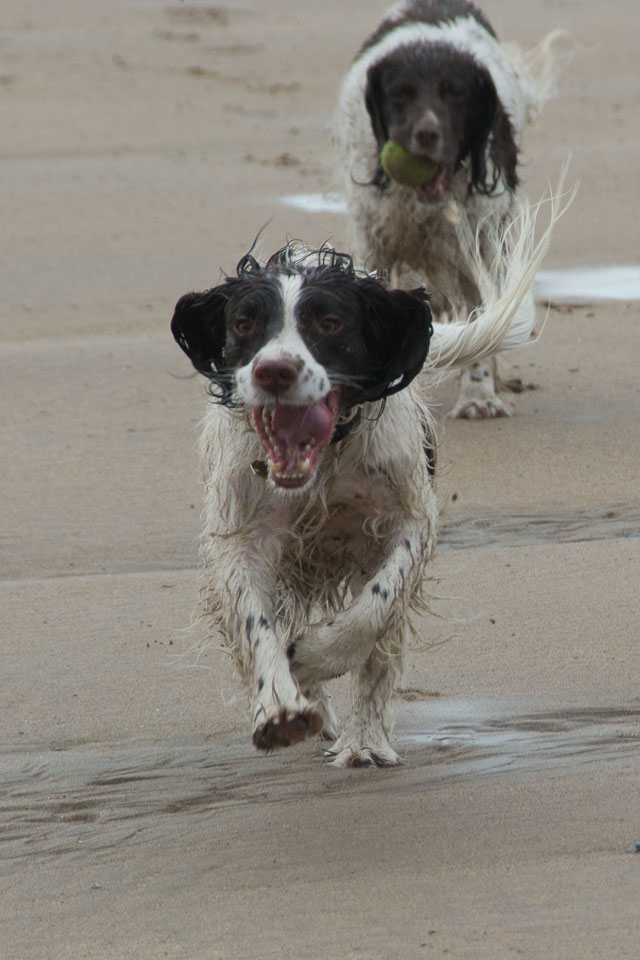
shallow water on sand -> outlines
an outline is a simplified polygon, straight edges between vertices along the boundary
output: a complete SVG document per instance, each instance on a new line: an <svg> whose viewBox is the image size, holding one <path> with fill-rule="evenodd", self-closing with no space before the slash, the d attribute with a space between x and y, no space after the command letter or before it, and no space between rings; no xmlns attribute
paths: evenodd
<svg viewBox="0 0 640 960"><path fill-rule="evenodd" d="M443 521L438 538L438 553L474 547L510 547L546 543L582 542L615 539L631 539L640 537L640 504L617 504L611 507L581 512L569 511L541 516L537 514L495 515L488 516L452 517Z"/></svg>
<svg viewBox="0 0 640 960"><path fill-rule="evenodd" d="M346 213L347 210L345 198L339 193L311 193L309 194L297 194L280 197L280 201L283 205L302 210L309 213Z"/></svg>
<svg viewBox="0 0 640 960"><path fill-rule="evenodd" d="M620 758L623 753L636 751L640 735L640 704L629 706L611 706L534 709L523 712L524 702L465 701L436 700L404 704L395 735L401 744L427 748L435 752L432 762L453 766L458 774L471 776L483 772L491 774L510 770L538 769L543 765L547 773L560 763L565 770L589 762L601 763Z"/></svg>
<svg viewBox="0 0 640 960"><path fill-rule="evenodd" d="M394 744L406 763L398 771L332 771L321 761L319 740L268 756L258 755L243 735L226 742L175 740L121 744L80 744L4 750L0 757L2 796L0 803L0 865L4 872L19 869L25 858L46 858L57 855L109 858L126 843L135 845L164 837L183 827L191 829L232 807L257 803L287 804L298 800L328 798L337 790L342 795L389 790L389 777L399 777L399 786L431 790L445 780L534 772L538 776L580 771L586 764L602 766L628 761L637 752L640 739L640 704L585 706L562 709L529 702L451 701L415 689L399 694Z"/></svg>
<svg viewBox="0 0 640 960"><path fill-rule="evenodd" d="M627 301L640 299L640 266L610 266L608 267L586 267L550 270L542 270L537 274L534 286L535 297L540 302L567 302L584 303L601 300L623 300Z"/></svg>

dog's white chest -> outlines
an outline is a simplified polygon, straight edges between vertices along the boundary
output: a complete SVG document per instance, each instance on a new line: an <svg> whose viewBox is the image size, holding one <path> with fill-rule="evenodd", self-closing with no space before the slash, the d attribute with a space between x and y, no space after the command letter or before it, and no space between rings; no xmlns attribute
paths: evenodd
<svg viewBox="0 0 640 960"><path fill-rule="evenodd" d="M332 490L327 505L327 514L313 536L307 555L311 561L324 568L328 577L339 579L356 569L365 569L379 560L391 526L397 517L399 509L398 502L386 479L379 476L370 477L360 474L352 474L339 479ZM313 517L308 528L313 529Z"/></svg>

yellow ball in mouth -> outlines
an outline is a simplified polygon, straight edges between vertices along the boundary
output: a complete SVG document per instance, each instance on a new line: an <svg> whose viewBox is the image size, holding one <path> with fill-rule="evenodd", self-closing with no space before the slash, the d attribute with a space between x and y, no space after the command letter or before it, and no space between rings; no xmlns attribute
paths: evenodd
<svg viewBox="0 0 640 960"><path fill-rule="evenodd" d="M384 172L392 179L401 184L412 187L417 189L434 178L439 170L439 166L426 159L415 156L408 152L403 146L389 139L384 145L380 155L380 161Z"/></svg>

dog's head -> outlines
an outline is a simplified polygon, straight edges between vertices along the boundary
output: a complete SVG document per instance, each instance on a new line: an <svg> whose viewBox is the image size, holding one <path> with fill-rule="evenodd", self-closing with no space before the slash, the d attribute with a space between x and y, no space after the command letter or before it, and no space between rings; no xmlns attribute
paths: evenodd
<svg viewBox="0 0 640 960"><path fill-rule="evenodd" d="M409 292L388 289L381 280L357 272L350 257L325 248L310 255L289 244L262 265L250 254L241 259L235 275L208 291L184 295L177 303L171 326L175 338L199 372L212 380L214 396L222 403L247 406L251 412L253 425L267 456L270 477L277 487L304 488L313 477L323 449L336 435L336 427L358 404L380 400L408 385L424 364L432 331L428 297L423 288Z"/></svg>
<svg viewBox="0 0 640 960"><path fill-rule="evenodd" d="M442 201L456 172L465 159L469 163L470 189L487 195L495 192L501 177L510 189L515 187L517 153L510 122L501 104L489 72L469 55L448 45L423 42L406 45L390 53L369 67L365 91L365 102L379 149L389 140L397 142L412 155L428 161L437 167L436 173L416 189L416 195L422 202L435 203ZM380 166L372 182L380 187L386 187L388 179Z"/></svg>

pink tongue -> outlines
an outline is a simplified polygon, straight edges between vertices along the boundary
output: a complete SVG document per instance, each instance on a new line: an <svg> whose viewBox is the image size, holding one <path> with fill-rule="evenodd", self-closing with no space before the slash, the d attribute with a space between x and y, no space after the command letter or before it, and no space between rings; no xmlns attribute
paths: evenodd
<svg viewBox="0 0 640 960"><path fill-rule="evenodd" d="M444 195L449 183L449 170L445 165L432 180L422 185L417 191L420 198L435 201L440 200Z"/></svg>
<svg viewBox="0 0 640 960"><path fill-rule="evenodd" d="M333 430L333 417L327 406L319 401L308 406L278 405L272 415L272 430L278 440L288 446L300 445L311 443L316 446L327 441Z"/></svg>

